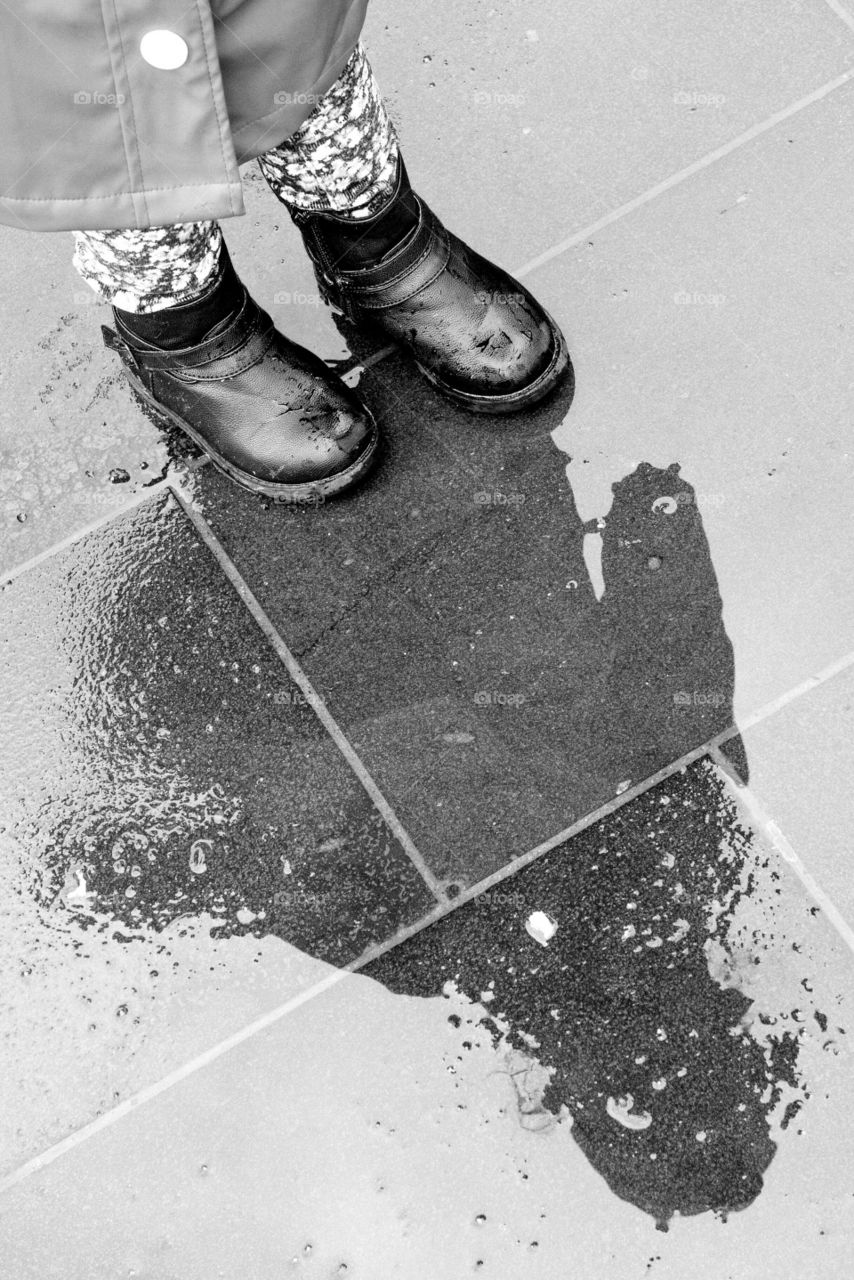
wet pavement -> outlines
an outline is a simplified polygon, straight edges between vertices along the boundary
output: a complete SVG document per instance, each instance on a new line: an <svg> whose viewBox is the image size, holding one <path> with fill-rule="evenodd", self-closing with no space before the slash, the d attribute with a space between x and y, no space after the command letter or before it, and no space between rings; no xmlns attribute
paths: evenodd
<svg viewBox="0 0 854 1280"><path fill-rule="evenodd" d="M721 601L695 496L674 465L665 470L643 466L624 478L615 491L604 531L584 530L565 479L565 461L549 437L566 419L571 392L562 392L519 427L487 419L471 422L426 393L395 357L367 370L359 385L394 431L381 474L351 498L311 513L266 512L217 477L200 480L200 500L206 519L358 751L439 880L470 885L543 842L732 724L733 654L721 617ZM598 601L584 558L590 543L597 549L605 596ZM282 544L287 546L287 571L281 571Z"/></svg>
<svg viewBox="0 0 854 1280"><path fill-rule="evenodd" d="M41 864L40 893L45 904L71 898L84 915L93 906L130 928L160 929L181 916L216 913L224 937L264 920L263 927L331 962L346 963L435 905L435 899L370 802L362 786L251 618L175 499L167 496L124 515L9 584L4 598L7 672L17 692L3 734L4 809L12 819L7 828Z"/></svg>
<svg viewBox="0 0 854 1280"><path fill-rule="evenodd" d="M0 1274L18 1277L456 1276L658 1276L766 1277L772 1269L836 1280L851 1253L852 896L846 867L852 811L847 785L852 720L850 234L853 13L839 3L643 6L629 25L617 4L574 16L548 2L407 14L375 0L366 37L418 186L452 227L521 275L568 332L577 381L521 421L468 416L440 400L398 356L377 349L324 309L294 232L254 171L246 171L248 216L224 227L238 269L280 326L357 381L388 437L380 470L357 493L314 509L276 510L237 490L175 440L163 440L129 395L97 335L104 315L70 267L68 237L6 235L5 284L28 298L2 346L2 688L0 880L4 898L0 1112Z"/></svg>
<svg viewBox="0 0 854 1280"><path fill-rule="evenodd" d="M645 1211L665 1230L674 1214L729 1213L748 1207L759 1195L779 1138L794 1121L810 1092L799 1066L804 1039L813 1039L831 1054L842 1054L839 995L826 1010L815 1003L815 928L798 926L802 959L785 957L783 918L805 914L804 904L777 906L783 880L774 854L740 821L724 779L702 760L474 900L418 938L403 944L366 971L394 991L427 996L451 987L485 1009L484 1020L498 1040L516 1050L521 1123L535 1131L565 1120L582 1151L616 1194ZM538 937L532 928L541 912L551 927ZM536 946L519 938L521 920Z"/></svg>
<svg viewBox="0 0 854 1280"><path fill-rule="evenodd" d="M0 1234L9 1274L178 1277L403 1275L558 1277L570 1266L587 1275L682 1277L703 1260L704 1274L760 1280L773 1264L791 1275L844 1275L850 1250L851 1190L845 1175L851 1144L851 955L770 837L750 820L741 792L715 763L702 759L456 910L355 975L333 971L324 991L185 1066L34 1163L5 1189ZM525 930L531 909L548 914L557 928L545 947Z"/></svg>

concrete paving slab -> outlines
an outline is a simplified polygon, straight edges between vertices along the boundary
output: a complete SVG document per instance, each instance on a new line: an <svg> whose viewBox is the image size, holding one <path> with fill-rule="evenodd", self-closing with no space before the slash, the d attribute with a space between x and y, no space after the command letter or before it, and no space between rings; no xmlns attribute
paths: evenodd
<svg viewBox="0 0 854 1280"><path fill-rule="evenodd" d="M487 508L498 523L525 502L519 487L525 475L551 452L550 435L567 410L569 393L509 427L456 412L408 371L404 362L396 359L372 367L360 380L361 391L381 421L385 435L383 461L367 482L341 499L316 507L267 507L225 483L209 468L197 478L196 501L249 581L275 612L278 599L265 597L286 584L290 595L288 640L297 656L305 654L332 625L400 564L406 564L417 550L435 545L451 525L461 525Z"/></svg>
<svg viewBox="0 0 854 1280"><path fill-rule="evenodd" d="M747 8L734 2L713 13L697 0L649 4L627 16L619 2L591 7L540 0L525 4L498 4L475 14L449 0L401 15L393 0L371 0L364 40L398 131L414 184L451 228L511 270L794 101L853 65L854 37L821 0L781 9L771 0ZM224 222L225 236L243 278L283 331L338 367L375 348L337 329L323 305L300 237L254 164L242 168L248 217Z"/></svg>
<svg viewBox="0 0 854 1280"><path fill-rule="evenodd" d="M581 0L528 0L523 4L503 0L475 9L447 0L403 11L390 0L371 0L365 42L399 130L413 181L453 230L512 269L740 134L853 66L854 34L824 0L705 5L701 0L648 0L629 9L619 0L590 5Z"/></svg>
<svg viewBox="0 0 854 1280"><path fill-rule="evenodd" d="M745 732L750 789L795 847L806 868L854 928L854 890L851 873L852 831L854 827L854 799L851 794L851 779L854 774L854 749L851 730L854 723L854 671L850 668L805 693Z"/></svg>
<svg viewBox="0 0 854 1280"><path fill-rule="evenodd" d="M72 235L35 235L0 225L0 269L7 314L0 349L0 572L15 568L92 522L122 507L163 474L170 456L158 433L131 399L117 362L101 345L100 324L109 322L109 312L71 266Z"/></svg>
<svg viewBox="0 0 854 1280"><path fill-rule="evenodd" d="M732 652L721 619L721 603L698 506L677 472L643 467L621 481L604 533L584 531L566 481L565 459L550 438L568 412L570 388L520 422L468 415L446 405L396 358L367 370L360 385L389 435L389 455L376 477L346 500L307 511L265 510L208 470L198 476L198 502L246 581L299 659L438 878L473 884L703 743L731 724Z"/></svg>
<svg viewBox="0 0 854 1280"><path fill-rule="evenodd" d="M852 380L844 339L851 317L851 245L838 211L853 189L845 141L854 114L854 88L849 85L772 131L538 270L532 280L546 305L569 322L576 360L577 392L572 410L554 440L570 457L568 476L582 520L607 510L611 486L643 460L661 468L677 463L696 492L723 601L725 623L735 651L737 722L851 651L854 609L847 568L852 556L851 484L854 461L850 405Z"/></svg>
<svg viewBox="0 0 854 1280"><path fill-rule="evenodd" d="M703 762L652 791L394 951L366 975L352 976L13 1185L0 1197L0 1241L10 1272L21 1278L219 1280L396 1276L404 1280L484 1275L678 1278L695 1273L698 1257L709 1280L764 1280L772 1272L835 1280L844 1272L854 1232L851 1191L840 1178L851 1145L851 956L774 850L756 833L721 774ZM544 948L523 926L532 907L553 914L558 930Z"/></svg>
<svg viewBox="0 0 854 1280"><path fill-rule="evenodd" d="M103 1106L193 1055L255 1011L290 998L334 965L346 965L435 906L434 897L173 497L150 501L10 582L2 592L2 858L3 897L11 913L4 928L0 1004L4 1009L3 1160L7 1163L93 1117ZM251 975L255 965L270 960L270 937L287 941L261 981ZM182 1001L199 1006L183 1024Z"/></svg>

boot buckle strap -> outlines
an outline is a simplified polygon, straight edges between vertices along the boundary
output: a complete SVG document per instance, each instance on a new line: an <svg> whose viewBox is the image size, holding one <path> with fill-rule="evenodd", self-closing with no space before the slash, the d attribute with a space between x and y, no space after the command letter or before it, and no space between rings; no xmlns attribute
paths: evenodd
<svg viewBox="0 0 854 1280"><path fill-rule="evenodd" d="M249 329L242 334L239 341L235 342L234 337L219 350L215 349L207 352L204 359L182 360L179 368L173 367L168 370L172 376L186 382L219 382L235 377L256 365L262 360L276 340L276 329L271 319L261 312L269 323L267 328Z"/></svg>
<svg viewBox="0 0 854 1280"><path fill-rule="evenodd" d="M263 355L275 339L275 329L272 319L246 294L240 311L225 331L189 348L176 348L166 349L147 346L137 349L107 327L103 327L105 345L116 352L138 373L143 369L150 371L160 370L176 376L205 377L202 368L227 357L234 357L237 361L233 372L237 372L242 357L242 367L249 367ZM221 377L221 372L207 376L217 379Z"/></svg>
<svg viewBox="0 0 854 1280"><path fill-rule="evenodd" d="M366 269L337 272L337 283L347 297L364 309L382 309L405 302L430 284L445 271L451 256L451 237L437 218L425 218L412 239L394 258Z"/></svg>

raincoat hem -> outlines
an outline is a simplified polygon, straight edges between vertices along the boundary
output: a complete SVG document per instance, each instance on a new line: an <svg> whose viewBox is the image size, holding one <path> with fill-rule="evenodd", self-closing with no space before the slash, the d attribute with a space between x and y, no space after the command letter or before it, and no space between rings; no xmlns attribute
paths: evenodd
<svg viewBox="0 0 854 1280"><path fill-rule="evenodd" d="M245 214L242 183L230 183L145 189L147 215L141 215L139 199L141 193L130 191L105 196L17 198L6 196L0 198L0 219L23 229L39 232L50 231L126 229L144 229L151 226L164 226L192 221L217 220ZM192 218L186 215L190 207L193 211Z"/></svg>

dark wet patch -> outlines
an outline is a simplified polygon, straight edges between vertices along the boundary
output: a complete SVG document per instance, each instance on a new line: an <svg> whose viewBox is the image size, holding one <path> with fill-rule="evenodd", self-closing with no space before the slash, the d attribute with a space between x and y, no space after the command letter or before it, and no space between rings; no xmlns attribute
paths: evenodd
<svg viewBox="0 0 854 1280"><path fill-rule="evenodd" d="M568 389L521 418L499 419L457 411L428 390L401 358L391 357L365 372L359 387L389 436L387 458L369 482L346 499L309 512L265 511L209 470L199 482L205 515L356 747L439 880L473 883L701 744L732 721L733 653L721 620L721 600L694 491L678 470L641 466L617 485L601 533L605 596L598 601L583 558L590 528L581 522L566 477L567 458L550 439L570 408Z"/></svg>
<svg viewBox="0 0 854 1280"><path fill-rule="evenodd" d="M116 921L129 930L160 929L178 917L212 913L218 934L274 934L323 959L345 964L434 906L432 898L351 770L172 498L144 505L7 585L0 597L3 620L3 785L6 832L23 852L16 883L46 909L69 910L95 925Z"/></svg>
<svg viewBox="0 0 854 1280"><path fill-rule="evenodd" d="M472 1016L491 1028L496 1044L512 1048L508 1068L521 1085L520 1110L571 1117L573 1137L616 1194L651 1214L663 1229L674 1213L729 1212L748 1206L760 1192L777 1144L771 1135L776 1111L785 1103L784 1123L789 1125L807 1095L798 1077L799 1010L759 1009L748 993L752 971L775 938L775 919L764 907L758 921L745 910L780 877L739 817L720 774L703 760L659 785L368 967L366 972L396 992L435 997L447 983L483 1008ZM549 912L559 926L547 946L539 945L524 929L533 911ZM530 1088L532 1066L551 1074L544 1091Z"/></svg>

